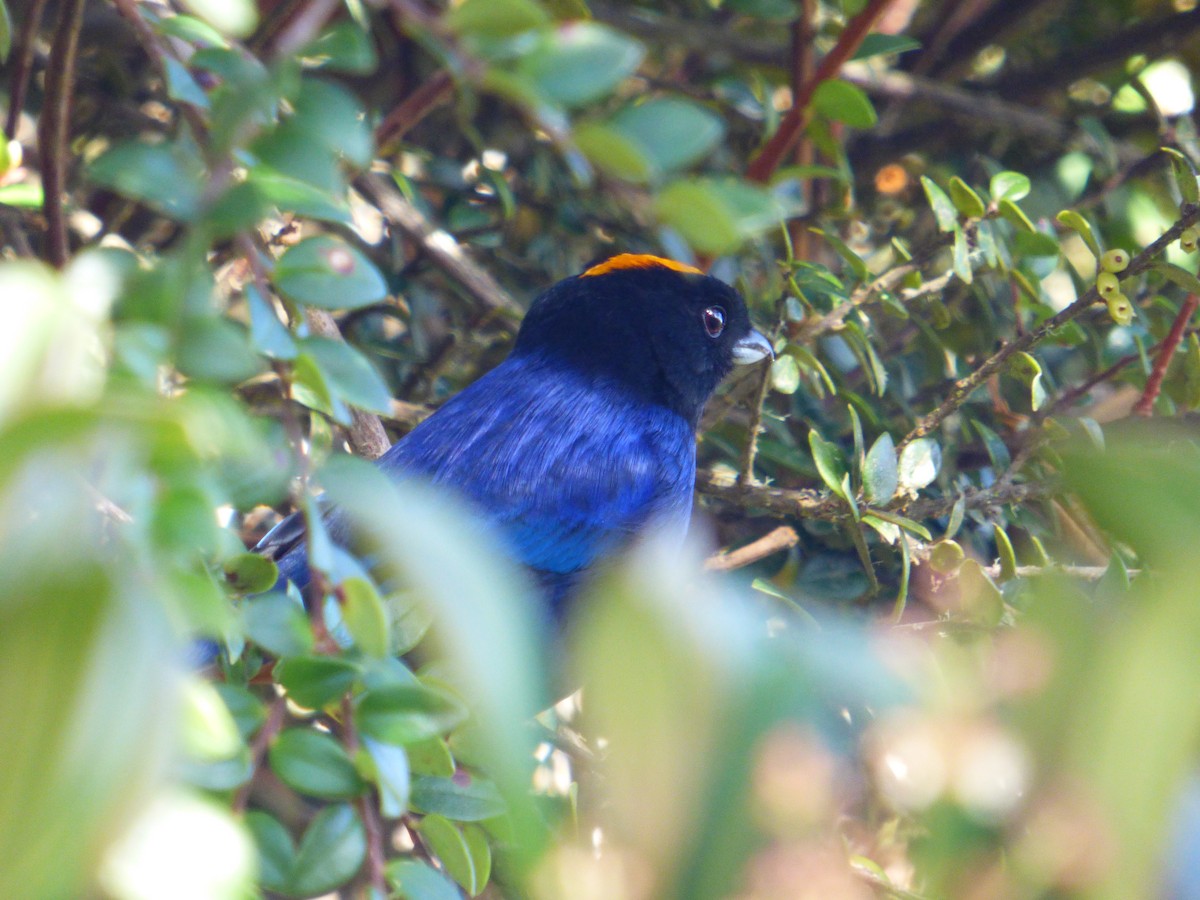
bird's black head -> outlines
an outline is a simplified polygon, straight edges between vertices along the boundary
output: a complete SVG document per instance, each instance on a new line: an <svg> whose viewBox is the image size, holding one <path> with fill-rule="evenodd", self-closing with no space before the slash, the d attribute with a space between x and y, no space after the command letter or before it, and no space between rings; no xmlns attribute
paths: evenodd
<svg viewBox="0 0 1200 900"><path fill-rule="evenodd" d="M656 256L621 254L554 285L533 303L521 327L514 354L539 354L562 360L587 375L616 381L651 402L671 408L695 424L708 398L734 365L755 362L771 354L769 342L752 328L744 301L732 287L692 267Z"/></svg>

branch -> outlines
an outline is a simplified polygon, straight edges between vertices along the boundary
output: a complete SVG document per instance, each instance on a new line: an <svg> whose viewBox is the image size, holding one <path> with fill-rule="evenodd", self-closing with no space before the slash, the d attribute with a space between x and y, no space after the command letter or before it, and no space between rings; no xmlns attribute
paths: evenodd
<svg viewBox="0 0 1200 900"><path fill-rule="evenodd" d="M286 720L287 705L284 697L278 697L269 705L267 718L252 741L249 748L250 758L249 770L252 774L260 771L270 743L281 730ZM247 806L254 779L253 774L238 789L231 802L231 809L236 815L244 812Z"/></svg>
<svg viewBox="0 0 1200 900"><path fill-rule="evenodd" d="M867 6L847 24L835 45L823 59L814 74L793 98L792 108L780 123L777 131L749 164L746 174L751 181L766 182L770 178L807 124L811 100L819 85L835 77L861 44L875 22L895 0L869 0Z"/></svg>
<svg viewBox="0 0 1200 900"><path fill-rule="evenodd" d="M69 249L63 199L65 186L66 151L76 58L85 0L63 0L46 70L44 102L38 124L38 138L42 179L44 191L43 209L47 225L49 262L61 269L68 261Z"/></svg>
<svg viewBox="0 0 1200 900"><path fill-rule="evenodd" d="M912 430L898 443L898 449L933 432L949 416L965 403L969 396L994 373L1000 370L1007 360L1016 353L1028 350L1063 325L1081 315L1100 299L1094 285L1074 302L1024 335L1003 347L967 376L955 383L947 399L930 413L920 419ZM1186 206L1179 220L1161 236L1132 259L1123 277L1132 277L1150 266L1154 259L1163 253L1170 244L1177 240L1184 230L1200 220L1200 206Z"/></svg>
<svg viewBox="0 0 1200 900"><path fill-rule="evenodd" d="M713 571L728 571L744 567L767 557L775 553L795 546L800 541L797 532L791 526L780 526L752 542L737 549L712 555L705 561L704 568Z"/></svg>
<svg viewBox="0 0 1200 900"><path fill-rule="evenodd" d="M843 523L852 517L844 501L826 492L809 489L789 489L763 485L739 485L731 476L703 470L697 473L696 487L700 493L743 509L751 508L760 509L782 516ZM988 509L1045 498L1056 493L1059 487L1056 482L1014 483L1015 472L1011 469L988 488L966 488L962 493L943 497L914 499L902 496L883 507L883 511L899 513L919 521L948 515L960 497L968 509ZM871 509L863 508L862 513L868 513Z"/></svg>
<svg viewBox="0 0 1200 900"><path fill-rule="evenodd" d="M5 127L5 134L8 139L15 139L32 68L35 51L35 36L40 25L47 0L32 0L21 27L12 61L10 80L9 101Z"/></svg>
<svg viewBox="0 0 1200 900"><path fill-rule="evenodd" d="M522 309L486 271L467 256L461 247L450 234L433 226L417 208L410 203L384 177L374 173L366 173L355 180L356 187L373 200L390 224L419 246L432 262L441 269L471 296L489 309L517 319L523 314Z"/></svg>
<svg viewBox="0 0 1200 900"><path fill-rule="evenodd" d="M351 447L357 455L373 460L383 455L389 448L391 443L381 422L380 417L351 406L351 424L348 430ZM306 314L310 327L315 334L331 339L344 342L344 338L331 314L324 310L308 306Z"/></svg>
<svg viewBox="0 0 1200 900"><path fill-rule="evenodd" d="M1163 341L1142 395L1133 408L1133 413L1140 416L1151 416L1154 403L1160 393L1162 384L1170 362L1183 338L1188 323L1200 305L1200 295L1192 293L1187 296L1166 337Z"/></svg>
<svg viewBox="0 0 1200 900"><path fill-rule="evenodd" d="M397 142L431 112L452 97L454 82L449 72L443 69L436 72L427 80L414 90L389 113L375 130L375 141L381 156L386 156L391 145Z"/></svg>

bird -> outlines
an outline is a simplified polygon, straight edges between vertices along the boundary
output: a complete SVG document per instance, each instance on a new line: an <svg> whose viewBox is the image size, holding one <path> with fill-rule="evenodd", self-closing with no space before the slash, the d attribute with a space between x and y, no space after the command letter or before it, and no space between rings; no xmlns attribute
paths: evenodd
<svg viewBox="0 0 1200 900"><path fill-rule="evenodd" d="M393 479L418 478L456 490L498 534L505 549L535 577L556 619L588 573L651 527L682 543L691 519L696 462L696 431L706 402L733 367L774 357L770 341L752 326L744 300L733 287L691 265L649 254L617 254L553 285L534 300L523 319L510 354L500 364L461 391L388 449L376 462ZM303 589L310 580L303 519L297 512L281 521L253 549L278 563L281 578ZM325 512L333 542L346 545L350 533L335 511Z"/></svg>

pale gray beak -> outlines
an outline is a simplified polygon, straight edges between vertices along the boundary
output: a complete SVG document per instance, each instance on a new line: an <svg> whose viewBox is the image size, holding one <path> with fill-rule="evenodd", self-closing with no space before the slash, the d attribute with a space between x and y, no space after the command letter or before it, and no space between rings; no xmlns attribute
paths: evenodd
<svg viewBox="0 0 1200 900"><path fill-rule="evenodd" d="M774 358L774 350L766 337L756 330L751 330L750 333L735 343L733 347L732 357L734 364L743 365L755 363L765 358Z"/></svg>

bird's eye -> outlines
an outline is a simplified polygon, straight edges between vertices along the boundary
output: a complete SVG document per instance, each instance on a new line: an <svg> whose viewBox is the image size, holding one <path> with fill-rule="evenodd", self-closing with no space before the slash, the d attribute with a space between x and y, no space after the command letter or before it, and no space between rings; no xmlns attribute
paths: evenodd
<svg viewBox="0 0 1200 900"><path fill-rule="evenodd" d="M704 309L702 316L704 326L708 335L713 338L719 337L722 333L724 329L726 321L724 308L717 306Z"/></svg>

